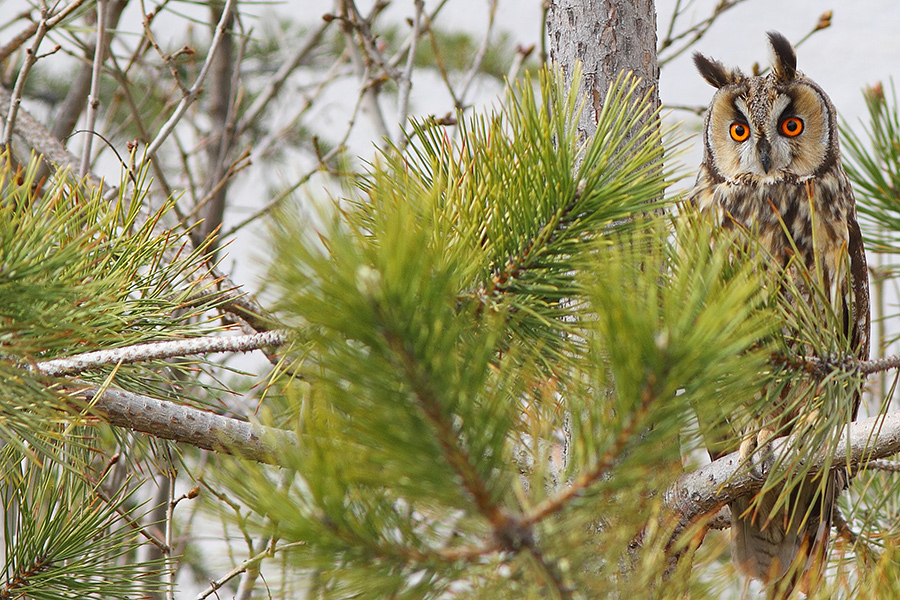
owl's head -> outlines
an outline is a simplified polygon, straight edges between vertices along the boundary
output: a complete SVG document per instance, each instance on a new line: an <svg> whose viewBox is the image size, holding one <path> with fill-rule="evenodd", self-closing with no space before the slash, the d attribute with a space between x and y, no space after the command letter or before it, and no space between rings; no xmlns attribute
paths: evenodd
<svg viewBox="0 0 900 600"><path fill-rule="evenodd" d="M832 166L838 159L836 116L831 101L821 88L798 71L795 51L785 37L776 32L769 32L768 36L774 54L773 69L765 76L747 76L737 69L729 69L719 62L695 52L694 62L703 78L717 89L707 112L704 133L704 162L714 177L734 181L766 183L816 176Z"/></svg>

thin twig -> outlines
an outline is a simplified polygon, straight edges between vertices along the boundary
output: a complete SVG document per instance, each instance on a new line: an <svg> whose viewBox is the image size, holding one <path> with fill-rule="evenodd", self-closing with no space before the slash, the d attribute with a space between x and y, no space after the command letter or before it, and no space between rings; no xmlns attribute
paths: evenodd
<svg viewBox="0 0 900 600"><path fill-rule="evenodd" d="M773 357L772 362L778 364L783 364L792 368L805 370L810 373L822 376L838 371L863 375L868 375L894 369L900 368L900 355L892 355L878 359L861 361L852 357L838 358L807 356L792 356L781 354Z"/></svg>
<svg viewBox="0 0 900 600"><path fill-rule="evenodd" d="M4 62L28 40L39 32L41 25L44 24L47 30L51 29L69 16L83 4L87 0L75 0L55 15L48 16L45 24L43 14L40 22L31 24L28 28L19 34L12 40L0 49L0 62Z"/></svg>
<svg viewBox="0 0 900 600"><path fill-rule="evenodd" d="M365 52L366 39L360 34L361 44L356 43L353 36L353 29L359 30L353 24L350 14L357 14L352 0L341 0L342 17L339 28L344 39L353 65L361 82L360 91L362 98L361 108L369 117L378 137L384 139L388 139L390 134L378 100L378 92L383 82L381 76L374 76L371 70L360 52L360 45Z"/></svg>
<svg viewBox="0 0 900 600"><path fill-rule="evenodd" d="M863 466L864 470L877 470L889 472L900 472L900 461L879 460L873 460L868 462Z"/></svg>
<svg viewBox="0 0 900 600"><path fill-rule="evenodd" d="M114 52L110 54L112 66L112 72L119 85L119 91L124 97L130 111L132 122L138 131L140 141L147 143L151 140L149 131L145 125L138 105L131 90L132 85L127 76L120 66ZM159 161L150 161L155 176L155 180L162 190L162 195L166 197L172 196L172 189L167 180L166 173ZM180 210L175 203L173 207L177 214Z"/></svg>
<svg viewBox="0 0 900 600"><path fill-rule="evenodd" d="M257 121L261 113L281 89L288 78L300 65L312 51L318 47L322 36L333 20L325 18L320 25L310 33L304 44L302 44L284 61L276 72L270 79L262 92L256 98L244 114L237 129L237 136L242 134Z"/></svg>
<svg viewBox="0 0 900 600"><path fill-rule="evenodd" d="M94 138L94 131L99 108L100 79L105 49L105 42L106 10L107 0L97 0L97 37L94 55L90 93L86 116L85 135L79 172L79 177L83 178L88 174L91 160L92 143Z"/></svg>
<svg viewBox="0 0 900 600"><path fill-rule="evenodd" d="M279 346L286 343L287 337L283 331L267 331L255 334L225 337L205 337L163 342L141 344L120 348L89 352L71 357L39 362L34 365L35 369L45 374L53 376L69 375L85 371L100 366L127 364L195 355L222 352L246 352L270 346Z"/></svg>
<svg viewBox="0 0 900 600"><path fill-rule="evenodd" d="M130 512L106 493L99 484L104 480L105 474L95 479L86 474L87 480L94 484L92 488L92 493L97 496L100 500L113 508L119 516L128 526L154 546L161 552L165 551L166 546L164 541L160 540L145 526L132 516ZM120 454L116 453L110 460L107 466L107 470L115 463L119 462Z"/></svg>
<svg viewBox="0 0 900 600"><path fill-rule="evenodd" d="M314 105L332 83L338 79L352 75L353 71L352 65L345 65L345 56L343 55L332 63L332 66L319 82L311 86L311 91L305 94L302 103L297 102L297 108L293 116L289 119L277 130L272 130L256 144L252 151L252 162L256 163L268 155L273 148L280 151L281 147L280 141L286 136L294 135L302 118ZM345 55L350 55L345 50ZM354 111L359 109L354 107Z"/></svg>
<svg viewBox="0 0 900 600"><path fill-rule="evenodd" d="M166 574L168 578L166 589L166 594L167 600L174 600L174 593L176 581L177 569L176 571L177 563L173 555L174 512L176 504L174 496L175 492L175 469L172 463L170 456L166 456L166 460L168 484L168 496L166 506L165 531L165 545L164 558L166 565Z"/></svg>
<svg viewBox="0 0 900 600"><path fill-rule="evenodd" d="M464 108L462 101L455 90L450 80L448 72L445 65L437 42L437 38L431 24L431 19L426 19L425 27L429 34L430 41L434 54L436 65L447 90L452 100L455 109L460 110Z"/></svg>
<svg viewBox="0 0 900 600"><path fill-rule="evenodd" d="M234 600L250 600L261 570L261 561L254 564L248 565L244 570L240 578L237 591L234 596ZM264 539L261 546L271 552L269 548L270 543L270 539ZM252 554L253 551L252 543L249 549ZM251 542L248 539L248 544Z"/></svg>
<svg viewBox="0 0 900 600"><path fill-rule="evenodd" d="M37 27L33 44L26 52L26 56L22 67L18 75L13 89L6 121L3 145L7 148L11 147L12 139L15 128L15 124L24 89L25 83L38 56L38 50L49 27L48 21L49 13L45 6L41 13L41 19Z"/></svg>
<svg viewBox="0 0 900 600"><path fill-rule="evenodd" d="M879 359L867 361L862 361L858 363L858 372L862 374L871 374L886 371L892 369L900 368L900 355L892 355Z"/></svg>
<svg viewBox="0 0 900 600"><path fill-rule="evenodd" d="M673 14L673 22L669 25L668 34L659 45L659 67L663 67L667 63L679 56L695 45L708 31L719 17L745 0L719 0L710 16L700 22L677 34L672 34L674 27L674 22L681 13L678 6ZM685 38L688 38L679 48L666 54L666 50Z"/></svg>
<svg viewBox="0 0 900 600"><path fill-rule="evenodd" d="M506 76L508 82L513 82L519 77L519 73L525 60L534 52L535 45L532 45L524 47L520 45L517 47L515 55Z"/></svg>
<svg viewBox="0 0 900 600"><path fill-rule="evenodd" d="M207 204L214 200L216 196L237 173L251 165L250 150L248 147L225 171L220 174L217 181L213 184L211 188L200 201L195 204L191 211L183 215L178 219L183 223L190 223L203 209Z"/></svg>
<svg viewBox="0 0 900 600"><path fill-rule="evenodd" d="M218 23L205 61L193 85L185 93L173 113L163 126L154 139L148 146L147 151L148 156L153 157L199 95L204 81L215 56L227 33L229 20L237 0L227 0L220 19Z"/></svg>
<svg viewBox="0 0 900 600"><path fill-rule="evenodd" d="M294 191L304 184L344 148L357 119L366 93L361 93L358 97L343 137L330 151L320 158L319 165L309 171L290 187L260 209L244 219L225 232L220 234L220 238L224 239L233 235L239 230L272 211L282 202L290 196Z"/></svg>
<svg viewBox="0 0 900 600"><path fill-rule="evenodd" d="M488 10L489 11L487 27L479 49L477 50L471 66L462 85L461 91L459 95L459 100L464 102L466 97L477 74L479 73L487 52L493 32L497 7L497 0L491 0Z"/></svg>
<svg viewBox="0 0 900 600"><path fill-rule="evenodd" d="M395 54L389 59L387 64L392 67L396 67L402 63L404 58L408 56L407 51L412 43L413 37L411 32L397 50ZM433 21L450 0L441 0L430 13L423 13L424 23ZM422 29L420 25L420 36Z"/></svg>
<svg viewBox="0 0 900 600"><path fill-rule="evenodd" d="M275 554L292 548L305 546L305 541L288 543L274 548L267 547L266 549L243 561L233 569L218 579L211 582L209 586L195 597L195 600L204 600L220 589L229 581L250 568L257 567L262 561L275 555Z"/></svg>
<svg viewBox="0 0 900 600"><path fill-rule="evenodd" d="M397 81L402 74L383 56L376 43L376 36L372 33L370 24L377 15L377 11L364 18L356 6L354 0L343 0L346 13L347 22L357 30L361 43L360 47L366 54L367 62L373 64L381 69L386 77ZM383 8L387 3L378 3Z"/></svg>
<svg viewBox="0 0 900 600"><path fill-rule="evenodd" d="M56 114L49 131L59 140L67 139L75 129L78 120L85 111L88 101L92 84L94 80L93 73L96 61L94 57L98 41L96 31L91 36L84 44L84 53L76 58L81 62L78 71L69 83L65 98L55 110ZM128 4L128 0L108 0L105 15L105 24L103 29L105 33L104 52L103 56L104 66L109 54L108 50L116 32L123 11ZM107 119L112 120L114 115L119 114L114 106L110 106L110 110L106 111ZM117 98L114 94L113 101ZM105 130L109 131L108 126Z"/></svg>
<svg viewBox="0 0 900 600"><path fill-rule="evenodd" d="M424 8L424 0L415 0L415 11L413 19L412 30L406 65L398 81L398 120L399 132L397 138L399 144L405 145L406 138L405 134L406 122L408 116L409 100L412 84L412 75L415 64L415 55L419 41L422 15Z"/></svg>
<svg viewBox="0 0 900 600"><path fill-rule="evenodd" d="M198 245L221 227L226 208L229 179L226 163L234 141L234 118L238 97L241 93L239 74L246 42L241 21L235 14L227 24L228 30L213 61L210 70L206 108L210 126L205 133L207 162L203 189L205 208L202 213L202 222L190 232ZM242 35L244 41L237 48L237 57L235 53L235 31ZM218 247L218 239L213 239L210 246L214 249ZM218 8L213 4L210 9L215 18Z"/></svg>

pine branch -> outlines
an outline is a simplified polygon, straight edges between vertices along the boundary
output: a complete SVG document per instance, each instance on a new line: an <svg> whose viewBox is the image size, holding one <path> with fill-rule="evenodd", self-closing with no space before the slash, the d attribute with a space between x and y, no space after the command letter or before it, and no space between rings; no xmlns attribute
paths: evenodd
<svg viewBox="0 0 900 600"><path fill-rule="evenodd" d="M900 472L900 462L879 459L870 461L865 464L865 469L870 471L874 470L890 472Z"/></svg>
<svg viewBox="0 0 900 600"><path fill-rule="evenodd" d="M223 416L176 403L112 388L91 388L76 391L77 396L90 404L92 414L99 416L112 425L195 446L202 449L222 452L247 459L268 464L279 465L279 448L289 445L296 446L298 442L295 432L253 424L236 418Z"/></svg>
<svg viewBox="0 0 900 600"><path fill-rule="evenodd" d="M796 369L803 370L813 375L824 376L836 371L854 372L864 376L893 369L900 368L900 355L892 355L877 359L861 361L853 357L838 358L807 356L800 357L784 355L777 355L772 358L773 362L783 364Z"/></svg>
<svg viewBox="0 0 900 600"><path fill-rule="evenodd" d="M90 352L70 357L39 362L33 367L38 371L51 376L69 375L85 371L98 366L124 364L220 352L246 352L269 346L280 346L287 342L286 333L277 330L247 335L224 337L206 337L135 345L126 347Z"/></svg>
<svg viewBox="0 0 900 600"><path fill-rule="evenodd" d="M678 521L676 535L697 518L714 512L727 503L737 498L751 494L761 489L770 470L769 465L796 464L791 459L792 448L787 436L772 441L773 460L752 470L745 460L741 460L738 452L731 453L691 473L683 475L665 494L666 506L676 514ZM845 428L830 455L820 453L804 459L809 466L809 474L815 474L827 464L833 469L849 467L853 472L866 467L869 462L884 458L900 452L900 410L885 415L881 415L851 423Z"/></svg>

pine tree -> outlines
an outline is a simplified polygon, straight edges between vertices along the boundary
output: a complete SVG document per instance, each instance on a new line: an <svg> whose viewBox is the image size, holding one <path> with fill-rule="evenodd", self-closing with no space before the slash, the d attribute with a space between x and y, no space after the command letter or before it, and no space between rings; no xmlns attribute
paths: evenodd
<svg viewBox="0 0 900 600"><path fill-rule="evenodd" d="M890 393L875 394L871 414L841 437L847 399L869 374L897 366L897 360L851 362L835 316L791 308L756 262L753 241L712 229L672 192L679 132L660 130L656 104L633 77L615 79L598 110L595 136L581 137L582 92L545 71L510 88L499 109L415 120L360 173L344 177L345 189L306 221L286 207L271 220L276 256L269 268L271 313L239 291L218 269L211 239L198 234L175 198L151 211L149 165L134 166L117 189L60 171L45 180L40 162L0 156L0 483L4 509L2 598L130 598L184 595L192 586L175 578L189 570L206 578L190 595L349 598L443 598L738 597L741 587L730 563L720 507L735 496L797 481L811 472L851 465L856 481L841 501L840 527L826 582L815 597L889 597L900 590L896 552L897 477L883 458L900 451L897 414L886 414ZM852 172L878 251L893 252L896 224L898 104L876 91L869 95L871 118L865 140L849 136ZM814 391L791 398L821 415L801 438L780 439L766 480L731 456L702 467L698 457L724 436L734 438L780 387ZM215 354L265 349L273 367L261 384ZM351 2L339 14L347 40L363 25ZM808 352L799 357L782 338L785 331L800 332ZM252 415L234 409L237 393L259 406ZM367 86L359 103L379 101ZM220 189L206 180L204 198Z"/></svg>

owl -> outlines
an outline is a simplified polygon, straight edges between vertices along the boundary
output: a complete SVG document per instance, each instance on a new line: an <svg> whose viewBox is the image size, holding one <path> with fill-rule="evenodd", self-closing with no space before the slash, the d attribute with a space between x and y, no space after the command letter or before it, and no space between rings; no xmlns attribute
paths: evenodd
<svg viewBox="0 0 900 600"><path fill-rule="evenodd" d="M704 158L690 199L700 212L708 215L717 226L753 235L767 272L774 277L790 277L794 284L788 303L827 302L843 322L842 339L848 340L858 358L867 359L869 342L869 309L867 268L852 188L841 163L835 107L820 86L798 71L795 50L783 35L771 31L768 36L774 55L772 70L764 76L748 76L696 52L693 60L703 79L717 89L706 114L703 138ZM848 481L846 472L833 470L824 482L811 477L793 488L786 503L779 503L780 489L763 492L759 498L741 498L732 503L732 557L739 572L782 589L807 589L819 579L826 558L835 500ZM738 448L745 459L774 435L790 434L799 409L775 401L764 415L752 415L758 421L731 445L710 447L712 459ZM809 283L797 274L801 268L819 274L820 291L814 294ZM859 390L846 413L855 419L859 404Z"/></svg>

